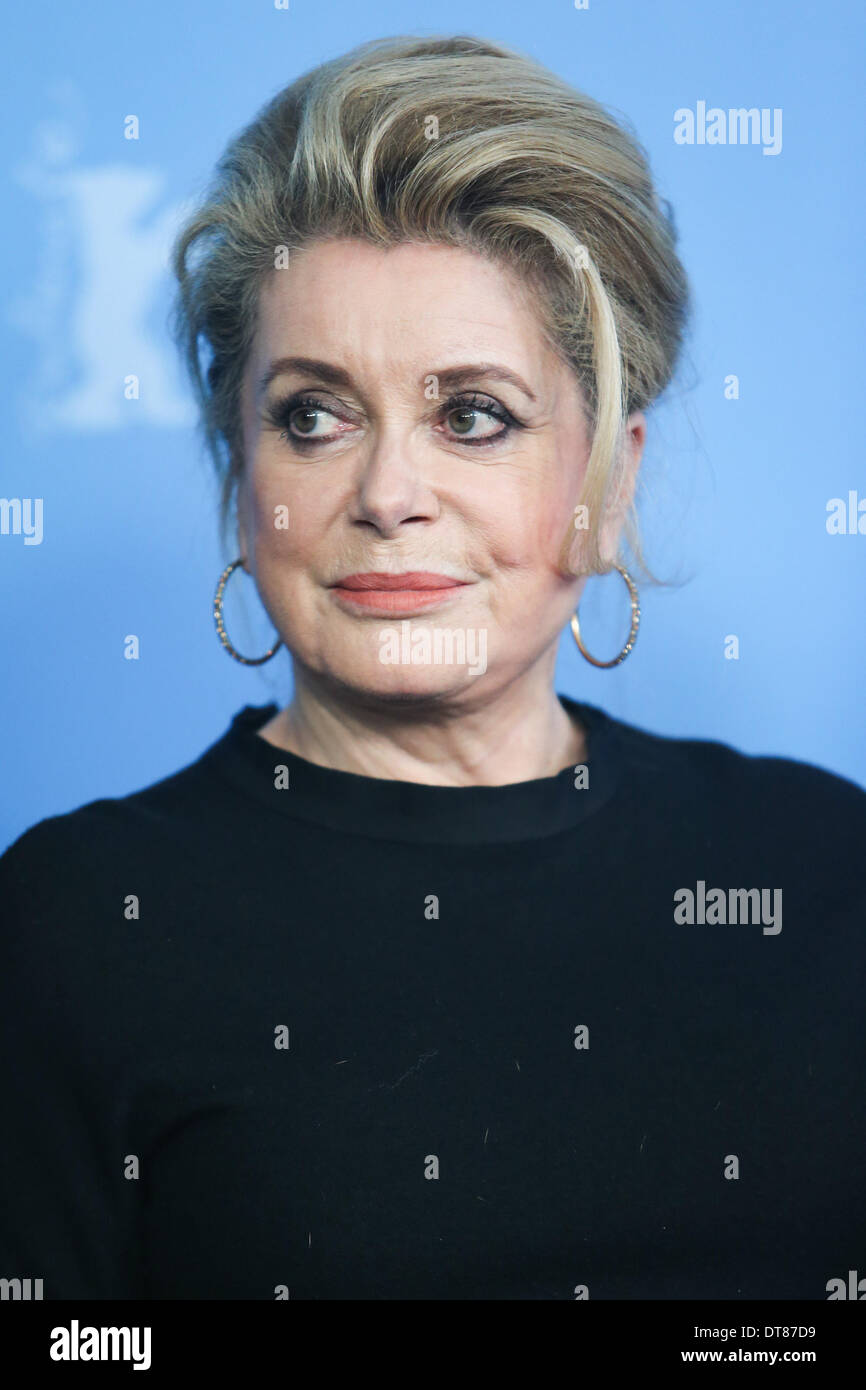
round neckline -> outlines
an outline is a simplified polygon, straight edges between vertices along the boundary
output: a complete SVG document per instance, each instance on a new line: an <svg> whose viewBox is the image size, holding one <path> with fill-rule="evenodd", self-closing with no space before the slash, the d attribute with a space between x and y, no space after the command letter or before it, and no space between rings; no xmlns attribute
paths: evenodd
<svg viewBox="0 0 866 1390"><path fill-rule="evenodd" d="M580 720L586 735L588 786L576 787L574 767L569 765L553 776L495 786L475 785L452 787L384 779L331 768L308 760L263 738L257 731L279 711L277 704L246 705L235 714L226 732L201 757L233 784L277 815L308 821L335 831L374 839L417 843L478 844L535 840L568 831L594 815L613 795L620 779L621 755L614 722L602 709L558 693L559 701Z"/></svg>

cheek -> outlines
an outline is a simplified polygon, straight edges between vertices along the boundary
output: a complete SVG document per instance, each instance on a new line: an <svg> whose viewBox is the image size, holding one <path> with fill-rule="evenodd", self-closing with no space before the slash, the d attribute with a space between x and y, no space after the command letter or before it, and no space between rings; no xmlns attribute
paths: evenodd
<svg viewBox="0 0 866 1390"><path fill-rule="evenodd" d="M315 552L317 538L327 526L321 489L307 485L298 479L289 481L282 470L262 468L256 476L252 493L250 514L255 531L257 553L274 562L297 563Z"/></svg>
<svg viewBox="0 0 866 1390"><path fill-rule="evenodd" d="M485 528L489 537L491 554L498 564L507 569L536 570L540 577L554 567L564 538L572 521L574 501L576 496L575 481L568 470L549 468L520 477L517 486L501 497L490 494L487 501Z"/></svg>
<svg viewBox="0 0 866 1390"><path fill-rule="evenodd" d="M574 455L570 455L552 469L546 486L539 498L535 515L537 530L538 552L558 574L563 550L574 534L575 508L578 501L585 469L585 461L581 464L576 463Z"/></svg>

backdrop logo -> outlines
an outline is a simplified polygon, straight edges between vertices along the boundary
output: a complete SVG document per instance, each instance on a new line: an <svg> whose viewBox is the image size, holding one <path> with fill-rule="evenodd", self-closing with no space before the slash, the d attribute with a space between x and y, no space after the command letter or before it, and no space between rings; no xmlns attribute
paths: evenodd
<svg viewBox="0 0 866 1390"><path fill-rule="evenodd" d="M190 425L194 412L174 379L174 347L164 327L165 313L158 302L168 285L168 253L184 204L165 204L163 175L147 164L146 141L125 140L123 123L118 119L116 157L99 164L79 158L73 122L63 119L38 126L30 152L14 170L14 179L43 205L37 214L35 272L27 292L14 303L9 317L37 346L35 375L25 390L26 423L36 432L112 430L133 422L162 426ZM67 105L81 98L69 84L60 91Z"/></svg>

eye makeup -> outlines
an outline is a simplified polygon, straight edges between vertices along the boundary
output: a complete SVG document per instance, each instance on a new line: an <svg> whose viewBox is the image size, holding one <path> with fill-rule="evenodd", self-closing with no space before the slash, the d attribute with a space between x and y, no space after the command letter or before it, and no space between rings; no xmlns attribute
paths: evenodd
<svg viewBox="0 0 866 1390"><path fill-rule="evenodd" d="M310 452L321 445L333 442L341 437L340 433L313 435L296 432L295 415L302 413L312 416L320 413L347 421L340 408L312 390L308 389L288 394L268 405L265 410L265 419L291 447L302 452ZM444 435L450 442L464 444L473 448L489 447L505 440L515 430L525 428L524 424L498 401L482 392L466 391L451 396L441 404L438 414L443 421L456 414L481 416L500 422L501 428L494 433L471 438L456 431Z"/></svg>

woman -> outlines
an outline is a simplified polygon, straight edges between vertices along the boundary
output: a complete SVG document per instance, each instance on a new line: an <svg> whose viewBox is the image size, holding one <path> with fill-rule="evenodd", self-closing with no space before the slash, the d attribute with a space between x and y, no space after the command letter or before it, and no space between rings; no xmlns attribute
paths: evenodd
<svg viewBox="0 0 866 1390"><path fill-rule="evenodd" d="M688 283L639 146L603 109L527 59L491 43L463 38L378 41L304 76L278 95L228 148L209 194L177 240L178 324L222 486L223 527L236 523L236 554L216 586L216 630L229 655L253 666L289 650L295 690L287 707L247 705L196 762L146 789L39 822L0 861L6 918L4 1103L3 1190L14 1197L0 1231L0 1275L44 1279L44 1298L325 1299L823 1298L864 1259L862 927L866 794L848 780L794 759L748 756L718 742L657 736L553 690L556 644L568 623L586 659L611 668L628 657L639 629L638 589L620 551L624 539L641 565L633 502L649 407L673 377L688 320ZM587 576L617 572L631 597L632 627L613 657L588 651L576 612ZM224 619L224 587L237 569L251 576L276 632L265 654L238 651Z"/></svg>

